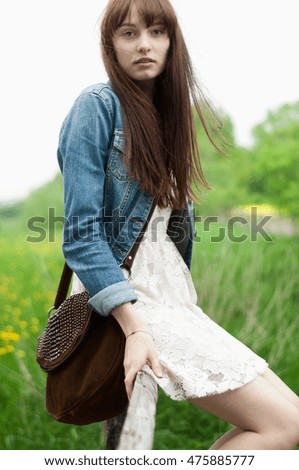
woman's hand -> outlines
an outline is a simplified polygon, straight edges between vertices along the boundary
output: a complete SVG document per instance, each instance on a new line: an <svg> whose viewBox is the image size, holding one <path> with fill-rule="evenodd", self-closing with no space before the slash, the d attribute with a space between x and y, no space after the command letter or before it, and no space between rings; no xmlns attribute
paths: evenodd
<svg viewBox="0 0 299 470"><path fill-rule="evenodd" d="M137 374L143 367L146 363L150 366L157 377L162 378L162 368L160 364L154 343L151 335L145 331L138 330L137 332L129 336L126 340L124 363L125 375L125 384L128 398L131 399L135 379Z"/></svg>
<svg viewBox="0 0 299 470"><path fill-rule="evenodd" d="M136 313L132 304L130 303L126 303L115 309L111 313L119 323L126 337L125 355L124 359L125 383L128 398L131 399L133 389L134 381L138 372L142 369L145 364L149 364L156 376L162 379L162 368L160 364L154 342L146 326Z"/></svg>

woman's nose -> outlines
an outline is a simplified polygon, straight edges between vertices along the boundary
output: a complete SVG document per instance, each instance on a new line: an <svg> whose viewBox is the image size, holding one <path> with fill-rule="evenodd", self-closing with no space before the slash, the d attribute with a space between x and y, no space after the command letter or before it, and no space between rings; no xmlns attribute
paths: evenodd
<svg viewBox="0 0 299 470"><path fill-rule="evenodd" d="M140 52L147 52L151 49L150 40L150 39L147 32L140 34L138 43L137 44L137 50Z"/></svg>

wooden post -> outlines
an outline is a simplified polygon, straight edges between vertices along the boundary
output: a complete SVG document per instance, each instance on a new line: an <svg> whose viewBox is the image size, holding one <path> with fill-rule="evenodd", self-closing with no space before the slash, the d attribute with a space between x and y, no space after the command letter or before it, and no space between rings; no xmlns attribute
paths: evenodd
<svg viewBox="0 0 299 470"><path fill-rule="evenodd" d="M105 446L107 450L114 450L118 449L119 442L122 429L126 416L127 408L122 414L110 419L105 422L103 431L105 442Z"/></svg>
<svg viewBox="0 0 299 470"><path fill-rule="evenodd" d="M127 408L123 414L106 422L106 445L107 449L129 450L136 450L141 449L145 450L152 449L155 425L156 407L158 391L156 381L150 375L141 370L137 375L135 382L131 400Z"/></svg>

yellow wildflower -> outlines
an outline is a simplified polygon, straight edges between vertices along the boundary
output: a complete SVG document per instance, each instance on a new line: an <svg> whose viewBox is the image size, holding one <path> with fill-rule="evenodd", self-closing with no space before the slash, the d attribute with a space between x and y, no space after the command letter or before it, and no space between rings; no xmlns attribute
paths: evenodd
<svg viewBox="0 0 299 470"><path fill-rule="evenodd" d="M1 332L0 333L0 339L4 340L5 341L11 341L16 342L20 340L20 334L13 332L7 331L3 331Z"/></svg>
<svg viewBox="0 0 299 470"><path fill-rule="evenodd" d="M26 352L23 350L18 350L17 353L18 357L22 359L23 358L26 356Z"/></svg>
<svg viewBox="0 0 299 470"><path fill-rule="evenodd" d="M28 323L27 321L21 320L19 324L20 324L21 329L23 329L23 330L27 327Z"/></svg>
<svg viewBox="0 0 299 470"><path fill-rule="evenodd" d="M30 332L34 334L38 333L40 329L39 328L37 325L32 325L30 328Z"/></svg>

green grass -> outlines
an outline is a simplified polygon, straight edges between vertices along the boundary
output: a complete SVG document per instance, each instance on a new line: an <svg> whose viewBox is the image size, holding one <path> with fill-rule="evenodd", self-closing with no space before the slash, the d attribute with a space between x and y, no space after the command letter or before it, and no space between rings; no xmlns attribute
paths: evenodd
<svg viewBox="0 0 299 470"><path fill-rule="evenodd" d="M37 336L45 324L47 311L52 304L63 263L60 247L61 238L58 232L55 243L27 243L24 231L14 222L1 229L0 261L1 271L0 293L2 310L0 321L0 397L1 403L0 426L0 449L99 449L102 445L101 426L97 424L83 427L71 426L57 423L47 415L44 404L45 375L34 360ZM198 295L198 303L206 313L268 361L272 369L293 389L299 393L299 376L298 372L299 356L297 341L299 330L299 318L298 314L299 292L298 278L299 250L298 237L275 237L273 242L256 242L233 243L226 239L220 243L211 243L210 234L205 233L202 242L195 244L192 270ZM231 427L221 420L193 407L187 402L173 402L160 391L158 402L154 449L207 449L219 436Z"/></svg>

